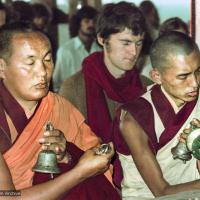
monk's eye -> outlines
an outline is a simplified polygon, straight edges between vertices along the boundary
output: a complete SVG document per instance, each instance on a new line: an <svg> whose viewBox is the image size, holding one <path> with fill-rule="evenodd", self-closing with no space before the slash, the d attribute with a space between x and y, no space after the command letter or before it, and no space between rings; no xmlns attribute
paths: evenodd
<svg viewBox="0 0 200 200"><path fill-rule="evenodd" d="M136 42L136 46L139 46L143 45L143 40L140 40Z"/></svg>
<svg viewBox="0 0 200 200"><path fill-rule="evenodd" d="M50 54L48 54L44 59L45 62L52 62L52 55Z"/></svg>
<svg viewBox="0 0 200 200"><path fill-rule="evenodd" d="M34 65L35 61L31 59L28 60L24 63L27 65L31 65L29 66Z"/></svg>
<svg viewBox="0 0 200 200"><path fill-rule="evenodd" d="M189 75L180 75L179 74L178 79L183 80L187 79L187 76Z"/></svg>
<svg viewBox="0 0 200 200"><path fill-rule="evenodd" d="M198 73L200 73L200 67L195 71Z"/></svg>

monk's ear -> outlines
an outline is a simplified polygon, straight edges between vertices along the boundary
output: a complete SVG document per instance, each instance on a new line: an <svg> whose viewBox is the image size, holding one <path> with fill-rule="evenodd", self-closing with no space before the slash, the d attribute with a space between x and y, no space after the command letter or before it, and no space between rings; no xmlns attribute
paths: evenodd
<svg viewBox="0 0 200 200"><path fill-rule="evenodd" d="M150 72L151 79L154 80L152 81L160 85L162 83L161 79L161 75L159 71L158 70L154 68L154 70L153 68Z"/></svg>
<svg viewBox="0 0 200 200"><path fill-rule="evenodd" d="M1 79L5 79L5 75L6 63L4 59L0 58L0 77Z"/></svg>

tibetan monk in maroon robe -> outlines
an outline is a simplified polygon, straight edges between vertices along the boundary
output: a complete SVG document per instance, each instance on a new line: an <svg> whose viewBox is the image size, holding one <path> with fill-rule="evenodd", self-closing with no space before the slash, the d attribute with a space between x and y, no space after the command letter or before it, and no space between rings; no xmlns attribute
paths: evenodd
<svg viewBox="0 0 200 200"><path fill-rule="evenodd" d="M0 30L0 92L0 124L4 140L1 151L10 170L14 184L16 189L30 188L26 190L26 194L29 193L29 199L34 198L38 195L41 195L40 199L59 199L64 196L65 199L114 199L119 199L118 194L110 182L103 175L93 176L103 172L107 169L113 155L113 151L107 154L100 155L96 155L94 151L89 150L79 159L83 151L99 144L99 139L84 122L84 118L76 108L63 98L53 93L49 92L49 85L53 68L51 46L46 36L39 32L31 29L30 25L22 23L15 23L3 26ZM32 187L33 175L32 168L34 165L41 148L53 150L56 154L62 172L66 172L65 179L62 175L46 184L42 184L41 188L36 186ZM48 180L41 174L37 174L35 182L39 183ZM54 127L52 131L44 131L44 127L47 122L51 122ZM68 163L67 150L71 155L72 159ZM71 190L76 184L78 189ZM92 179L85 180L92 176Z"/></svg>

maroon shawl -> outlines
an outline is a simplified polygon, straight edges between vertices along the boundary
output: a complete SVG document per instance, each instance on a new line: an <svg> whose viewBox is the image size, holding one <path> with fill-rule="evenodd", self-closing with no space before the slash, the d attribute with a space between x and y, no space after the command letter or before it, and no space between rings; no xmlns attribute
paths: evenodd
<svg viewBox="0 0 200 200"><path fill-rule="evenodd" d="M5 112L8 114L12 121L18 133L17 139L18 138L20 134L28 123L30 119L27 119L27 118L23 109L21 106L10 93L6 88L4 85L2 80L0 80L0 125L1 129L0 134L1 138L0 147L1 152L3 153L11 147L11 139L10 130L7 121L6 117Z"/></svg>
<svg viewBox="0 0 200 200"><path fill-rule="evenodd" d="M152 89L151 93L152 101L161 119L165 129L161 134L160 139L159 137L159 142L157 142L154 124L154 115L152 107L150 103L145 99L141 97L136 100L132 103L123 106L122 108L129 111L145 131L149 138L149 143L152 150L155 153L172 139L176 135L178 131L185 122L191 113L194 108L196 104L197 100L192 101L185 104L181 110L176 114L175 113L170 103L161 90L160 85L155 85ZM121 136L119 129L119 113L118 116L115 120L113 139L115 144L118 151L124 154L129 155L130 153L127 146Z"/></svg>
<svg viewBox="0 0 200 200"><path fill-rule="evenodd" d="M107 104L105 95L110 99L117 102L122 104L130 102L144 92L144 89L140 80L138 72L134 69L127 72L124 77L116 79L109 72L106 67L104 63L104 58L102 52L95 52L86 58L82 63L83 67L82 69L84 76L86 87L86 93L87 111L88 123L92 129L98 136L102 138L103 142L108 142L111 138L111 130L112 120L110 115L108 106Z"/></svg>

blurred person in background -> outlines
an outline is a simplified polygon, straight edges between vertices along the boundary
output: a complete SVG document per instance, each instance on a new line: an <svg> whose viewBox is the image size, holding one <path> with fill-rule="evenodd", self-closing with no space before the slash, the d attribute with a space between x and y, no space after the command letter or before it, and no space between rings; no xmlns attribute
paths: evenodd
<svg viewBox="0 0 200 200"><path fill-rule="evenodd" d="M159 13L156 7L153 3L154 2L147 0L145 0L140 3L139 8L142 12L146 20L147 24L147 30L149 33L152 40L155 40L157 38L158 34L158 32L160 24L160 20Z"/></svg>
<svg viewBox="0 0 200 200"><path fill-rule="evenodd" d="M34 3L36 4L32 4L33 11L34 15L33 19L33 23L36 29L40 30L44 32L48 32L47 31L48 26L52 19L52 14L47 7L43 4L39 3Z"/></svg>
<svg viewBox="0 0 200 200"><path fill-rule="evenodd" d="M145 18L147 27L147 30L146 35L140 56L138 60L137 66L139 71L140 71L140 74L150 79L151 79L150 75L149 73L152 68L149 56L150 47L151 47L153 41L157 38L160 24L160 20L159 13L155 5L154 5L152 1L149 1L145 0L140 3L139 8L143 14Z"/></svg>
<svg viewBox="0 0 200 200"><path fill-rule="evenodd" d="M189 35L189 31L188 26L181 18L177 17L172 17L174 18L170 18L164 21L160 26L159 31L159 35L161 35L167 33L171 31L176 31L184 33L188 35Z"/></svg>
<svg viewBox="0 0 200 200"><path fill-rule="evenodd" d="M59 89L63 81L80 70L83 59L93 52L101 50L100 46L96 43L95 34L95 19L99 12L94 8L90 6L83 6L75 15L71 17L69 26L70 34L72 38L64 44L58 49L56 59L56 63L53 75L53 88L56 93Z"/></svg>
<svg viewBox="0 0 200 200"><path fill-rule="evenodd" d="M15 1L10 4L9 4L8 8L9 10L9 14L8 12L9 16L8 23L10 23L18 21L25 21L32 22L34 14L33 11L32 7L28 2L20 1Z"/></svg>

